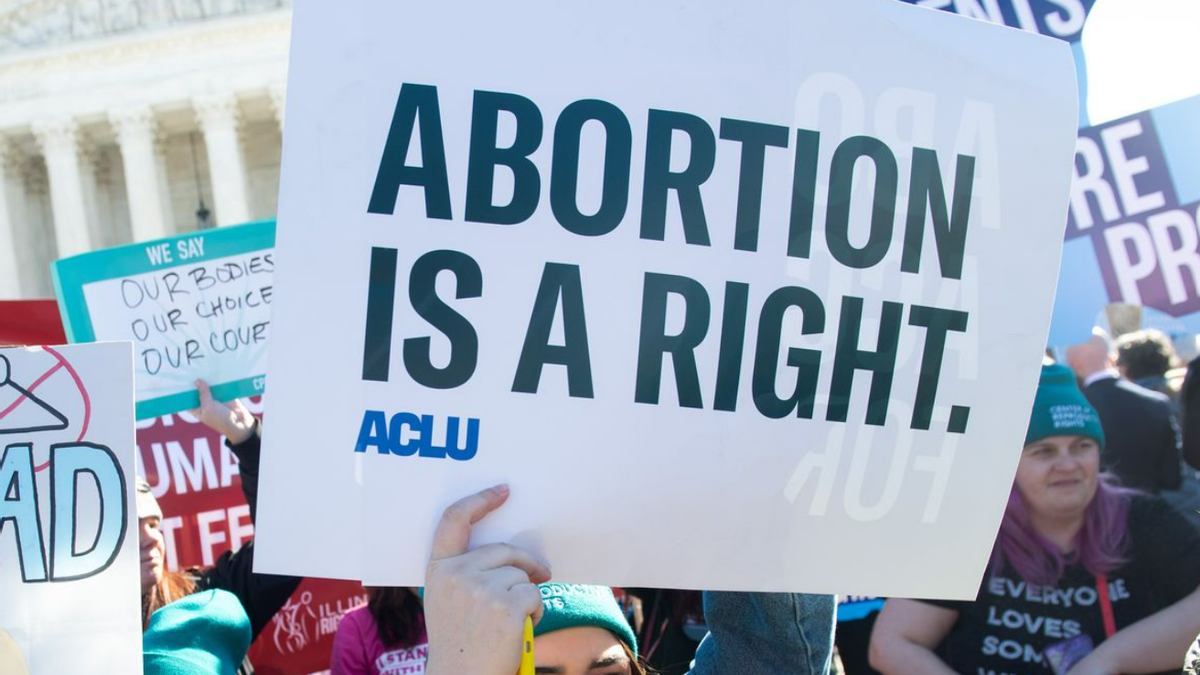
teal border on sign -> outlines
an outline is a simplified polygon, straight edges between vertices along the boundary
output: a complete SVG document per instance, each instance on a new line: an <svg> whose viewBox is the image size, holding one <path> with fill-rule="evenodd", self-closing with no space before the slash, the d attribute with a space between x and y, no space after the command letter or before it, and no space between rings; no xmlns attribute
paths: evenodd
<svg viewBox="0 0 1200 675"><path fill-rule="evenodd" d="M197 408L199 404L198 392L190 391L136 402L135 417L139 420L157 417ZM262 395L265 390L265 376L260 375L230 382L213 385L211 389L214 399L226 401L241 397Z"/></svg>
<svg viewBox="0 0 1200 675"><path fill-rule="evenodd" d="M122 246L88 253L59 260L51 264L51 274L66 336L70 343L94 342L96 338L93 325L83 292L84 285L101 281L191 265L208 260L274 248L276 220L270 219L246 224L193 232L147 242ZM198 407L198 392L185 392L136 402L136 416L138 420L170 414ZM152 264L146 250L168 244L173 252L176 242L199 238L204 240L204 255L157 265ZM215 399L224 400L262 394L265 388L265 374L259 374L236 381L213 384L212 389Z"/></svg>

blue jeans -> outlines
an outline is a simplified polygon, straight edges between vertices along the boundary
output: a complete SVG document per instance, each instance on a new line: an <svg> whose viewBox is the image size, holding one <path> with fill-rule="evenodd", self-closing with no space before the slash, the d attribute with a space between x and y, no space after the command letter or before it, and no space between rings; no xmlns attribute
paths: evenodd
<svg viewBox="0 0 1200 675"><path fill-rule="evenodd" d="M833 596L805 594L726 592L704 592L705 615L710 632L700 644L689 675L828 675L832 655L835 618L835 600Z"/></svg>

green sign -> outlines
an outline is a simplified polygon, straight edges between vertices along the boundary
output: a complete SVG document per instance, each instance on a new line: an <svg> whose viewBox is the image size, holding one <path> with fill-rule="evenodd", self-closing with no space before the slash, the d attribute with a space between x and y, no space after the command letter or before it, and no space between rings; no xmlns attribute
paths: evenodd
<svg viewBox="0 0 1200 675"><path fill-rule="evenodd" d="M273 288L275 221L271 220L194 233L83 254L52 263L52 276L69 342L132 341L135 347L136 418L143 419L187 410L199 404L194 380L201 378L212 384L214 395L223 400L263 393Z"/></svg>

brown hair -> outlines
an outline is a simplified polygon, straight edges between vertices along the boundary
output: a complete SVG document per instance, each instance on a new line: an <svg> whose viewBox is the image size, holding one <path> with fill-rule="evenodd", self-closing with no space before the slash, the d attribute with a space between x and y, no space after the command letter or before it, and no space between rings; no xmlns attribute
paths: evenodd
<svg viewBox="0 0 1200 675"><path fill-rule="evenodd" d="M1124 369L1127 377L1132 380L1153 377L1162 377L1173 367L1176 355L1169 338L1160 331L1151 329L1141 330L1121 336L1117 341L1117 364Z"/></svg>
<svg viewBox="0 0 1200 675"><path fill-rule="evenodd" d="M196 592L198 588L194 568L180 572L165 571L158 584L153 587L150 592L143 595L142 601L143 623L143 631L147 628L151 615L160 608Z"/></svg>
<svg viewBox="0 0 1200 675"><path fill-rule="evenodd" d="M642 661L639 657L635 655L628 645L619 639L618 641L629 660L631 665L630 670L632 675L655 675L656 672L647 664Z"/></svg>
<svg viewBox="0 0 1200 675"><path fill-rule="evenodd" d="M414 589L407 587L368 587L368 611L376 623L379 637L385 647L411 647L418 643L424 630L423 604Z"/></svg>

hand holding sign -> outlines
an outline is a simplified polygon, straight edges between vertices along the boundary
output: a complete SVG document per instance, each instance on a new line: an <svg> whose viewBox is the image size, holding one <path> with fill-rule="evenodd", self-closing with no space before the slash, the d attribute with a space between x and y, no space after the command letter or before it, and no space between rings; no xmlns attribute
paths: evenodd
<svg viewBox="0 0 1200 675"><path fill-rule="evenodd" d="M54 262L53 272L67 336L71 342L133 341L136 373L137 419L143 419L193 408L198 404L192 385L198 375L213 383L214 397L224 400L262 393L273 289L275 223L267 221L98 251Z"/></svg>
<svg viewBox="0 0 1200 675"><path fill-rule="evenodd" d="M257 564L262 571L360 579L379 585L421 585L428 559L424 545L440 508L476 485L507 482L524 497L474 531L479 542L514 542L552 561L562 577L612 585L974 598L1009 487L1051 309L1077 128L1073 60L1065 43L893 2L774 0L731 12L718 0L671 5L647 14L635 0L563 9L551 0L522 0L513 6L470 0L405 7L376 0L349 0L333 9L315 2L294 12L288 141L281 179L278 296L272 309L272 432L264 444ZM629 500L614 500L603 472L621 467ZM862 565L810 554L832 545ZM396 22L432 27L395 41ZM462 42L489 58L466 60L451 46ZM647 66L673 73L650 84ZM294 499L308 489L328 496L320 501ZM604 35L623 36L618 59ZM336 397L312 397L314 381ZM379 70L380 59L413 67Z"/></svg>
<svg viewBox="0 0 1200 675"><path fill-rule="evenodd" d="M521 637L525 618L532 615L536 624L543 612L540 592L536 584L550 580L550 570L525 550L506 544L493 544L468 550L472 526L505 503L510 493L507 486L501 485L484 490L458 501L445 510L434 534L431 557L426 575L425 616L431 644L436 641L439 649L431 649L427 675L470 673L481 675L513 675L519 667Z"/></svg>
<svg viewBox="0 0 1200 675"><path fill-rule="evenodd" d="M199 421L223 435L234 445L244 442L253 434L256 420L247 408L237 399L225 403L214 399L209 383L199 378L195 383L199 392L200 406L190 412Z"/></svg>

